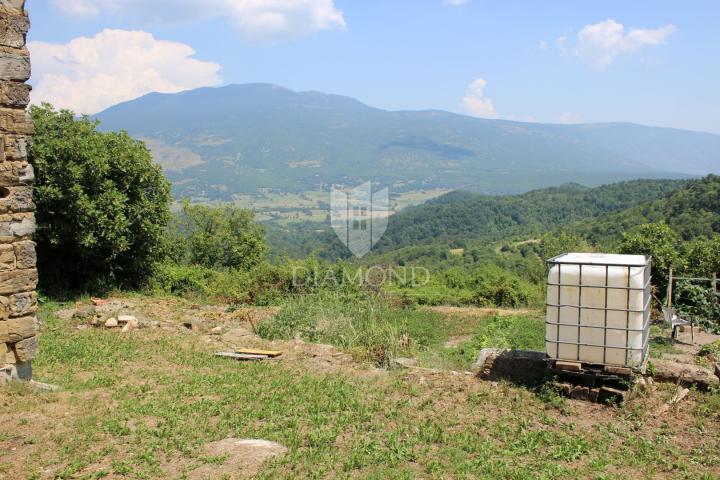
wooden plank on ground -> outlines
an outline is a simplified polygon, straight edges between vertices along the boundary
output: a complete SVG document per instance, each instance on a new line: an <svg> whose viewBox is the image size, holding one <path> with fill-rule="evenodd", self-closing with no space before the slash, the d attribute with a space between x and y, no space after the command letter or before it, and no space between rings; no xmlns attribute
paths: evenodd
<svg viewBox="0 0 720 480"><path fill-rule="evenodd" d="M219 357L235 359L235 360L248 361L267 360L271 358L265 355L244 354L232 352L219 352L214 355Z"/></svg>
<svg viewBox="0 0 720 480"><path fill-rule="evenodd" d="M582 364L578 362L562 361L558 360L555 364L556 369L569 371L576 372L580 372L582 369Z"/></svg>
<svg viewBox="0 0 720 480"><path fill-rule="evenodd" d="M629 376L632 374L632 369L625 367L606 365L604 368L605 373L612 374L612 375Z"/></svg>
<svg viewBox="0 0 720 480"><path fill-rule="evenodd" d="M258 355L262 355L273 358L283 355L281 351L275 351L256 349L242 348L238 348L240 349L236 349L235 353L241 354Z"/></svg>

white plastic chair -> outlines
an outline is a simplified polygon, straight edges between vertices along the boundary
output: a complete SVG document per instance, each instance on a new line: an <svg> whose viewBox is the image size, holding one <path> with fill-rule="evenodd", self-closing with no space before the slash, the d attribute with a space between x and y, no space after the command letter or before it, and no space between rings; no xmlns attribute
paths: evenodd
<svg viewBox="0 0 720 480"><path fill-rule="evenodd" d="M672 329L672 337L675 341L677 338L677 328L683 326L690 325L692 342L694 342L694 333L693 326L694 328L693 320L687 320L680 318L677 314L675 309L670 307L662 307L662 310L664 317L665 322L671 325Z"/></svg>

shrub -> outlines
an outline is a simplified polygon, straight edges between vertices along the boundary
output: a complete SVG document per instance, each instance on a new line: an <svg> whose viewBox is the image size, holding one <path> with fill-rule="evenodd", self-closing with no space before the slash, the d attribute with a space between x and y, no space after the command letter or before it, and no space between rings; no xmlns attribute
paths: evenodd
<svg viewBox="0 0 720 480"><path fill-rule="evenodd" d="M38 261L42 288L56 290L79 290L112 287L136 286L144 282L164 255L163 235L169 218L170 186L158 165L153 164L150 152L142 142L133 139L124 132L101 132L97 130L98 122L85 117L77 118L68 110L56 111L50 104L30 108L36 132L29 157L36 170L37 179L34 194L38 226L36 234Z"/></svg>
<svg viewBox="0 0 720 480"><path fill-rule="evenodd" d="M703 238L696 239L685 244L685 256L688 267L688 273L694 276L703 277L708 277L713 273L720 273L720 234L709 239Z"/></svg>
<svg viewBox="0 0 720 480"><path fill-rule="evenodd" d="M717 299L714 291L706 286L686 281L678 281L673 290L674 304L681 316L688 315L696 317L707 327L712 331L716 331L720 330L720 304L717 303Z"/></svg>
<svg viewBox="0 0 720 480"><path fill-rule="evenodd" d="M573 233L563 231L558 233L549 233L543 236L540 243L540 252L543 259L547 260L560 254L574 252L593 252L592 248L585 239Z"/></svg>
<svg viewBox="0 0 720 480"><path fill-rule="evenodd" d="M263 228L254 221L254 213L250 210L240 208L230 204L217 207L196 204L192 205L185 200L182 213L176 218L175 255L178 261L210 268L227 268L249 270L265 260L267 249Z"/></svg>
<svg viewBox="0 0 720 480"><path fill-rule="evenodd" d="M620 245L620 253L652 256L653 281L660 292L664 292L667 286L669 269L672 268L678 271L684 267L685 262L680 253L680 236L664 222L659 222L642 225L634 231L625 234Z"/></svg>

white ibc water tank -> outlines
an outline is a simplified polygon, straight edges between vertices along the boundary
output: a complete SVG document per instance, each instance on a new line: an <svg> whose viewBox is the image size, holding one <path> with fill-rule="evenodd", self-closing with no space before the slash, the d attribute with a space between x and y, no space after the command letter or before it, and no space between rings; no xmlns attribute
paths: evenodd
<svg viewBox="0 0 720 480"><path fill-rule="evenodd" d="M546 352L551 359L637 368L644 366L647 355L649 332L651 258L639 255L568 253L549 260L546 329Z"/></svg>

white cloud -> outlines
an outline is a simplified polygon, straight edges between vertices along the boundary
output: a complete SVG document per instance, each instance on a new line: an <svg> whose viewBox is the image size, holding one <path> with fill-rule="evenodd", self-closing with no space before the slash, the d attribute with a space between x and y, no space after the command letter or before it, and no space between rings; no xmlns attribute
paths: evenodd
<svg viewBox="0 0 720 480"><path fill-rule="evenodd" d="M579 114L567 112L561 114L559 118L559 123L564 124L574 124L583 122L583 117Z"/></svg>
<svg viewBox="0 0 720 480"><path fill-rule="evenodd" d="M456 6L463 5L468 3L472 0L443 0L443 4L451 6Z"/></svg>
<svg viewBox="0 0 720 480"><path fill-rule="evenodd" d="M140 21L196 20L200 18L217 17L228 18L236 28L241 38L250 43L274 43L304 36L320 30L333 29L344 29L346 25L343 14L334 6L334 0L142 0L51 0L54 7L63 13L72 16L94 16L103 13L132 16Z"/></svg>
<svg viewBox="0 0 720 480"><path fill-rule="evenodd" d="M474 116L484 118L498 118L498 115L490 98L486 97L484 93L484 90L487 83L483 78L476 78L468 87L465 95L463 99L463 106L468 113Z"/></svg>
<svg viewBox="0 0 720 480"><path fill-rule="evenodd" d="M578 57L587 64L598 70L604 70L610 66L618 55L634 53L646 47L664 44L668 37L677 31L676 27L670 24L654 29L647 29L631 28L626 31L624 25L612 19L608 19L599 23L587 25L577 34L577 45L573 48L568 48L566 36L558 38L557 42L563 54L571 54Z"/></svg>
<svg viewBox="0 0 720 480"><path fill-rule="evenodd" d="M32 103L49 102L57 107L68 108L80 113L95 113L119 102L130 100L151 92L172 93L198 87L216 85L221 82L218 64L193 58L195 51L186 44L155 39L152 34L140 31L112 30L106 29L91 38L84 37L76 38L65 44L57 44L42 42L29 42L33 63L33 84Z"/></svg>

